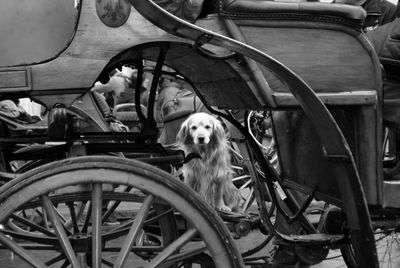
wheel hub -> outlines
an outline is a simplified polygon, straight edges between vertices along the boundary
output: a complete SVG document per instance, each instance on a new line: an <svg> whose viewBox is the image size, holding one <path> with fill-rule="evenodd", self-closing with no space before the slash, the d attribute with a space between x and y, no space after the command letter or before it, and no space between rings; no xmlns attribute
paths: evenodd
<svg viewBox="0 0 400 268"><path fill-rule="evenodd" d="M80 233L76 234L74 234L70 236L70 241L74 251L79 252L90 252L91 249L92 239L91 235Z"/></svg>

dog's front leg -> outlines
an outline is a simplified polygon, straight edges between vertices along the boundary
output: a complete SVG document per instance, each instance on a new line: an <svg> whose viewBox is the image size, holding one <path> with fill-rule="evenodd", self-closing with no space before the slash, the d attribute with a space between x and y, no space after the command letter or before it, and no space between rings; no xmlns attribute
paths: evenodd
<svg viewBox="0 0 400 268"><path fill-rule="evenodd" d="M193 177L184 177L184 183L186 184L196 192L199 192L201 189L201 184L200 186L199 180Z"/></svg>
<svg viewBox="0 0 400 268"><path fill-rule="evenodd" d="M205 194L205 200L214 208L218 210L225 211L231 211L231 209L227 206L225 204L223 200L223 193L224 183L223 179L217 179L219 178L212 180L206 189Z"/></svg>

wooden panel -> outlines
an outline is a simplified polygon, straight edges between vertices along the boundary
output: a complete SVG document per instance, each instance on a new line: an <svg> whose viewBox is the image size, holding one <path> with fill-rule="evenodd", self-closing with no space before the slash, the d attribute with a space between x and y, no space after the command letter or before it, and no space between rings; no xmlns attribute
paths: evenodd
<svg viewBox="0 0 400 268"><path fill-rule="evenodd" d="M317 195L322 197L327 198L333 202L341 199L337 186L336 175L332 167L332 160L327 158L315 129L309 120L302 111L279 111L273 113L274 127L279 154L281 161L280 165L283 176L287 181L288 185L294 184L304 186L300 189L306 193L311 194L313 190L317 190ZM380 125L380 109L375 105L364 105L360 106L347 106L342 109L334 108L331 112L344 135L349 145L355 159L366 200L369 205L377 205L382 204L382 178L381 143L382 139L380 128L375 126ZM323 178L323 182L321 185L321 178Z"/></svg>
<svg viewBox="0 0 400 268"><path fill-rule="evenodd" d="M273 113L274 130L276 134L276 142L279 149L280 167L282 178L298 185L303 185L306 193L310 193L318 189L318 195L325 196L329 196L329 200L341 200L342 196L338 190L334 169L330 162L324 154L322 148L321 141L316 132L312 124L303 111L279 111Z"/></svg>
<svg viewBox="0 0 400 268"><path fill-rule="evenodd" d="M38 65L32 66L33 80L32 86L33 90L78 88L88 88L92 86L99 74L110 59L122 51L139 44L152 41L161 40L177 40L177 38L167 34L147 21L132 8L130 16L126 24L117 28L111 28L103 24L97 16L95 5L95 1L81 1L82 7L78 27L73 40L67 49L56 59L52 61Z"/></svg>
<svg viewBox="0 0 400 268"><path fill-rule="evenodd" d="M400 199L398 198L398 194L400 191L400 182L398 181L385 181L383 184L383 195L384 199L383 204L384 207L399 208L400 208Z"/></svg>
<svg viewBox="0 0 400 268"><path fill-rule="evenodd" d="M77 1L71 0L2 0L0 3L0 34L1 38L0 47L0 66L13 66L36 63L51 59L65 49L73 36L78 13L77 6Z"/></svg>
<svg viewBox="0 0 400 268"><path fill-rule="evenodd" d="M339 92L345 89L349 91L370 90L377 90L377 65L367 48L363 47L368 43L363 35L354 31L353 35L348 32L331 29L315 28L280 27L252 26L239 26L248 44L252 45L269 54L290 68L306 81L312 88L319 92ZM281 92L287 90L278 84L273 89ZM271 76L264 68L267 76ZM272 88L275 83L271 83Z"/></svg>
<svg viewBox="0 0 400 268"><path fill-rule="evenodd" d="M382 169L383 171L382 162L382 141L383 139L380 126L382 125L381 118L381 108L378 103L378 106L363 106L358 109L353 109L353 114L355 121L356 136L354 138L356 141L356 148L353 154L355 156L366 200L371 205L377 205L382 204L382 186L383 178Z"/></svg>
<svg viewBox="0 0 400 268"><path fill-rule="evenodd" d="M26 91L31 89L31 77L30 68L3 68L5 69L0 69L0 92L21 91Z"/></svg>

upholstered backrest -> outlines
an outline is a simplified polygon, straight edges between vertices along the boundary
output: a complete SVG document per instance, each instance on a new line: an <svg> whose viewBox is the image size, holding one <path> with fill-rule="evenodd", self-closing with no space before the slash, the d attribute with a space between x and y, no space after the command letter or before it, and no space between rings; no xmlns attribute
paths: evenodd
<svg viewBox="0 0 400 268"><path fill-rule="evenodd" d="M292 70L303 79L332 110L336 119L350 146L357 163L367 199L370 204L379 204L381 200L379 185L380 177L380 128L381 68L376 53L362 31L362 27L366 12L359 6L313 2L286 2L255 0L220 0L220 16L226 20L226 24L231 36L268 54ZM302 111L283 111L274 114L276 141L279 147L280 165L283 175L289 185L301 185L307 194L318 188L318 194L330 199L334 203L342 197L338 195L335 174L331 169L331 162L327 158L313 126ZM253 68L253 73L260 71L271 89L272 98L276 108L283 110L294 107L299 107L286 82L276 77L269 68L257 63ZM321 177L325 182L321 186Z"/></svg>
<svg viewBox="0 0 400 268"><path fill-rule="evenodd" d="M278 17L287 18L304 17L302 18L320 16L328 18L329 17L338 21L341 20L347 20L355 22L364 20L366 15L366 11L359 6L343 4L335 4L316 2L307 2L303 1L293 2L268 1L262 0L220 0L220 11L223 16L228 16L239 18L256 18L265 19L269 17L278 18Z"/></svg>

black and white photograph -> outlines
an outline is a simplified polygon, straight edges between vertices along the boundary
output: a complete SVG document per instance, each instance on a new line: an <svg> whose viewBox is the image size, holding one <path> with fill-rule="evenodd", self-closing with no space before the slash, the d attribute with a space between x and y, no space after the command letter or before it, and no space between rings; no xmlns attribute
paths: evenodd
<svg viewBox="0 0 400 268"><path fill-rule="evenodd" d="M396 0L0 0L0 268L363 268L400 268L400 3Z"/></svg>

